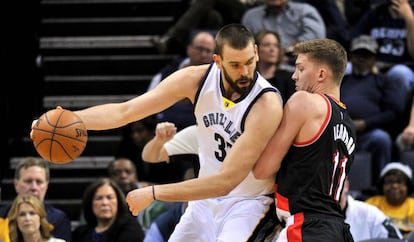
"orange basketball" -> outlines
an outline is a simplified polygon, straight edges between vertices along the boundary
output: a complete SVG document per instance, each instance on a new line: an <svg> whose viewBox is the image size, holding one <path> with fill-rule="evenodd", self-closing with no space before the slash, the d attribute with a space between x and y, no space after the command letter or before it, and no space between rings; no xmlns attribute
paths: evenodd
<svg viewBox="0 0 414 242"><path fill-rule="evenodd" d="M56 108L45 113L40 117L32 128L32 138L34 146L41 157L50 162L59 164L71 162L72 161L81 155L86 145L88 138L87 130L81 119L73 112L62 108Z"/></svg>

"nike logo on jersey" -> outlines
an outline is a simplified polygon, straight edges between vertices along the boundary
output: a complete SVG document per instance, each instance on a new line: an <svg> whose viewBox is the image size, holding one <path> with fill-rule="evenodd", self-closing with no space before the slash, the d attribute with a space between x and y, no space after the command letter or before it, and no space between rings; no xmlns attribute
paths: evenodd
<svg viewBox="0 0 414 242"><path fill-rule="evenodd" d="M235 103L228 99L224 97L222 97L222 101L224 106L224 109L227 110L227 109L232 107Z"/></svg>

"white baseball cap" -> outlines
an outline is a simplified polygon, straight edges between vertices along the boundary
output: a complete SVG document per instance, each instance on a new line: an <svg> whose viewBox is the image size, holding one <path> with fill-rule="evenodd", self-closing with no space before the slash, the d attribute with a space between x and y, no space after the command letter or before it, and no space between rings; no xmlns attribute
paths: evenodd
<svg viewBox="0 0 414 242"><path fill-rule="evenodd" d="M400 162L392 162L388 164L381 170L380 176L381 178L390 171L393 170L398 170L402 172L411 180L412 178L412 172L411 168L407 165L404 164Z"/></svg>
<svg viewBox="0 0 414 242"><path fill-rule="evenodd" d="M368 35L362 35L353 39L352 38L350 50L353 51L359 50L363 49L368 51L374 54L376 54L378 49L378 44L376 40L370 36Z"/></svg>

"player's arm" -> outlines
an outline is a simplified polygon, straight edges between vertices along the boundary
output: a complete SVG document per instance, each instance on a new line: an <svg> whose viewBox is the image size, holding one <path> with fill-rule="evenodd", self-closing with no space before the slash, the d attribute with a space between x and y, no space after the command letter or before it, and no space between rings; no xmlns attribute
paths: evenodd
<svg viewBox="0 0 414 242"><path fill-rule="evenodd" d="M221 180L224 191L222 191L226 194L236 187L252 170L254 166L273 134L279 126L282 119L283 112L282 101L277 95L272 95L277 97L272 100L273 104L268 103L270 98L259 100L258 106L253 108L247 117L244 131L225 158L221 172L219 175Z"/></svg>
<svg viewBox="0 0 414 242"><path fill-rule="evenodd" d="M75 112L82 120L85 124L88 130L104 130L116 128L123 126L129 123L146 117L164 110L182 99L187 98L193 101L196 92L202 77L207 70L208 65L202 65L200 66L192 66L185 68L179 70L170 75L165 79L154 89L130 100L120 103L114 103L99 105L88 108Z"/></svg>
<svg viewBox="0 0 414 242"><path fill-rule="evenodd" d="M407 40L406 44L407 44L408 51L411 57L414 58L414 14L410 4L409 0L390 0L392 9L397 15L405 20L407 33Z"/></svg>
<svg viewBox="0 0 414 242"><path fill-rule="evenodd" d="M260 157L254 168L253 172L256 178L263 179L276 174L280 167L282 161L284 157L293 143L293 142L306 139L308 137L300 137L300 132L306 121L314 116L315 104L312 100L311 96L314 95L304 91L296 91L289 99L284 108L282 120L280 125Z"/></svg>
<svg viewBox="0 0 414 242"><path fill-rule="evenodd" d="M245 122L245 129L243 133L237 140L232 147L224 160L220 173L206 177L197 178L188 180L178 183L160 185L154 186L154 194L156 199L166 201L188 201L222 196L226 195L239 184L244 180L253 167L259 156L264 149L280 122L282 114L282 104L279 96L269 92L263 95L252 108ZM152 187L148 187L135 190L127 194L127 201L133 214L136 214L150 204L153 200Z"/></svg>
<svg viewBox="0 0 414 242"><path fill-rule="evenodd" d="M173 138L176 133L177 129L173 123L167 122L157 123L155 135L144 147L142 153L142 159L147 162L155 163L156 162L169 161L169 156L164 146L165 143Z"/></svg>
<svg viewBox="0 0 414 242"><path fill-rule="evenodd" d="M414 99L413 97L413 102L411 108L409 122L410 123L406 126L401 134L402 141L406 144L410 144L411 143L414 141Z"/></svg>

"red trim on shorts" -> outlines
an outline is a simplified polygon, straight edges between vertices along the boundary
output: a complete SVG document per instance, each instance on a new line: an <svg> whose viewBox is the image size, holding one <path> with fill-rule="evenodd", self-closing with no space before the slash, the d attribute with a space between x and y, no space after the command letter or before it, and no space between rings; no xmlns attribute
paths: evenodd
<svg viewBox="0 0 414 242"><path fill-rule="evenodd" d="M276 193L277 204L277 208L282 209L280 210L286 211L290 213L289 205L289 201L287 197L285 197L282 195L278 193Z"/></svg>
<svg viewBox="0 0 414 242"><path fill-rule="evenodd" d="M302 211L301 213L297 213L293 215L294 217L294 223L287 228L287 238L289 242L302 242L302 228L304 220L304 214Z"/></svg>

